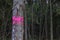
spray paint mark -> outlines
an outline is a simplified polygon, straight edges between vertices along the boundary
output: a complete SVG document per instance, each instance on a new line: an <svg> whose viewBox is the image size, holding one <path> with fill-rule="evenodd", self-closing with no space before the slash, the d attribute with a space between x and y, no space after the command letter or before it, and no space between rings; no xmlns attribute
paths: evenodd
<svg viewBox="0 0 60 40"><path fill-rule="evenodd" d="M13 16L12 19L12 24L22 24L24 21L24 17L18 16Z"/></svg>

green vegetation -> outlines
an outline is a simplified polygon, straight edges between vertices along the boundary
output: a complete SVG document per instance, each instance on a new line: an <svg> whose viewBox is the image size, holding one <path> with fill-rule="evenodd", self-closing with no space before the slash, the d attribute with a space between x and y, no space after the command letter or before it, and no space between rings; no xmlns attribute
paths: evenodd
<svg viewBox="0 0 60 40"><path fill-rule="evenodd" d="M0 40L11 40L11 33L12 23L11 25L12 21L11 19L12 15L12 0L0 0Z"/></svg>
<svg viewBox="0 0 60 40"><path fill-rule="evenodd" d="M46 27L46 25L48 25L48 29L47 30L49 30L48 32L48 35L51 34L49 33L50 30L49 29L50 28L50 18L51 16L50 16L50 1L48 1L48 4L46 3L46 0L42 0L42 1L41 0L36 0L34 3L33 1L27 1L27 4L25 5L26 7L27 23L33 25L32 23L36 23L39 24L42 27L44 25ZM12 0L0 0L0 29L1 31L0 31L0 40L11 40L12 20L11 19L12 18L12 4L13 4L13 1ZM60 30L58 28L60 28L60 1L59 0L52 0L52 13L54 14L52 16L53 17L53 31L55 31L53 33L56 33L56 34L60 32ZM54 38L57 38L58 39L60 36L58 36L54 34ZM47 21L47 24L45 25L45 22ZM47 19L47 20L44 20ZM33 17L33 18L32 18ZM42 25L42 26L41 25ZM30 26L29 26L30 27ZM60 34L59 34L60 35ZM57 37L56 36L57 36Z"/></svg>

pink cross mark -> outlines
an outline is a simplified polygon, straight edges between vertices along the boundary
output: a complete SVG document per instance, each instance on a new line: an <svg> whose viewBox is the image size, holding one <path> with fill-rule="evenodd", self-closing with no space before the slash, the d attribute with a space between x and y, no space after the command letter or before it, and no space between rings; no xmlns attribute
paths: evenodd
<svg viewBox="0 0 60 40"><path fill-rule="evenodd" d="M17 16L13 16L12 19L12 24L22 24L24 20L24 17Z"/></svg>

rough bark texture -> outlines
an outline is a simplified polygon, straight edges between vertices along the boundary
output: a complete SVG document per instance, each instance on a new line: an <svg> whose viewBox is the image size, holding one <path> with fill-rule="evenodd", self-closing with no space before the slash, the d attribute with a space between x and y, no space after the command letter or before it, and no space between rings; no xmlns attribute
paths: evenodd
<svg viewBox="0 0 60 40"><path fill-rule="evenodd" d="M22 21L18 21L21 23L18 23L12 24L12 40L23 40L23 35L24 27L23 29L24 24L23 26L23 21L21 22ZM13 10L14 8L13 12L13 16L17 17L18 15L20 18L23 17L23 12L22 7L24 3L22 2L25 0L13 0ZM18 11L17 12L17 10L18 10ZM24 19L23 18L23 20L24 20ZM13 21L12 20L12 22L13 22Z"/></svg>

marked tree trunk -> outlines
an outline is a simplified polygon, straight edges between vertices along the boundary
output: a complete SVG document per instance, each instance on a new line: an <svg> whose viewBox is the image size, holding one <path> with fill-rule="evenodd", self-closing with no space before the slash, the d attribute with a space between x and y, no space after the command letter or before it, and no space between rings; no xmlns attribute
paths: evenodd
<svg viewBox="0 0 60 40"><path fill-rule="evenodd" d="M12 40L23 40L23 36L24 28L22 27L24 27L23 23L24 19L23 14L23 10L24 0L13 0L13 10L12 23Z"/></svg>

